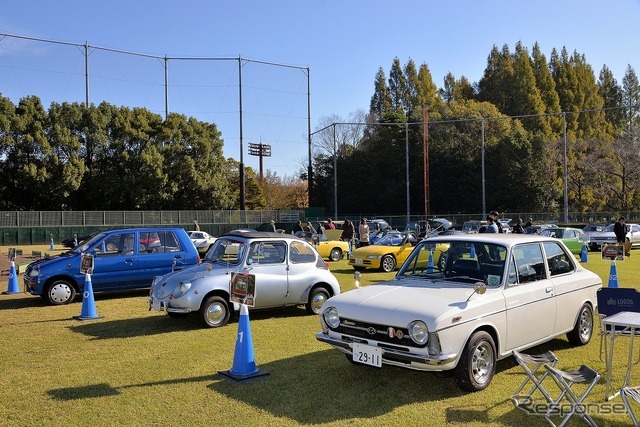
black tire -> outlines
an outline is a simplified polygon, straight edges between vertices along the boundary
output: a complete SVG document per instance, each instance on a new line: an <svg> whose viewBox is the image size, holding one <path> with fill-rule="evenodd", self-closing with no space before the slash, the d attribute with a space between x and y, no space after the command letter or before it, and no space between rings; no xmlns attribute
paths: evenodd
<svg viewBox="0 0 640 427"><path fill-rule="evenodd" d="M440 271L444 271L445 269L447 259L447 255L446 253L442 253L439 258L437 264L437 266Z"/></svg>
<svg viewBox="0 0 640 427"><path fill-rule="evenodd" d="M210 328L217 328L226 325L230 317L229 305L224 298L217 296L211 296L204 301L201 306L199 312L199 317L203 326Z"/></svg>
<svg viewBox="0 0 640 427"><path fill-rule="evenodd" d="M588 344L592 336L594 327L593 310L589 304L584 304L580 310L573 330L567 333L568 342L575 346L582 346Z"/></svg>
<svg viewBox="0 0 640 427"><path fill-rule="evenodd" d="M484 331L476 331L469 339L462 354L454 373L455 381L462 390L470 392L480 391L487 387L490 383L495 373L496 369L497 356L495 343L491 335Z"/></svg>
<svg viewBox="0 0 640 427"><path fill-rule="evenodd" d="M342 250L339 248L334 248L330 250L329 258L330 260L335 262L336 261L340 261L338 260L342 259Z"/></svg>
<svg viewBox="0 0 640 427"><path fill-rule="evenodd" d="M310 294L309 299L306 305L306 311L310 314L315 315L319 314L322 306L330 296L328 291L323 287L317 287L312 290Z"/></svg>
<svg viewBox="0 0 640 427"><path fill-rule="evenodd" d="M395 258L391 255L386 255L384 256L383 256L380 262L380 269L385 272L391 272L395 270L396 266L396 262Z"/></svg>
<svg viewBox="0 0 640 427"><path fill-rule="evenodd" d="M57 280L47 287L46 292L46 299L50 304L55 305L62 305L67 304L73 301L76 295L76 289L69 281L65 280Z"/></svg>

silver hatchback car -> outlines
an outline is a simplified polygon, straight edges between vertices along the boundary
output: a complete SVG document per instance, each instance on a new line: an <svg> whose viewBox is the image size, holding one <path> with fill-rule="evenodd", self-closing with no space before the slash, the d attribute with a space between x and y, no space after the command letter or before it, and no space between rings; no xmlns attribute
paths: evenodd
<svg viewBox="0 0 640 427"><path fill-rule="evenodd" d="M309 314L318 314L323 304L328 298L340 294L340 285L316 250L307 242L291 235L269 232L245 232L233 231L219 237L206 255L202 263L196 266L155 278L149 294L149 310L164 311L171 317L180 317L196 312L205 327L220 327L228 322L232 310L239 311L240 304L230 301L230 290L233 273L250 274L255 277L255 292L251 309L273 308L288 306L305 305Z"/></svg>

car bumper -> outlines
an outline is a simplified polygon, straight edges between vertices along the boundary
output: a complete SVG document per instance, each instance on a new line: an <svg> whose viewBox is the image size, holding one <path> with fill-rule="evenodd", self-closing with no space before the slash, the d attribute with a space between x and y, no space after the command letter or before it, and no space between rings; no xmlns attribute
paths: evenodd
<svg viewBox="0 0 640 427"><path fill-rule="evenodd" d="M357 258L350 258L348 262L350 266L351 265L356 267L369 268L380 268L380 259L371 259L361 258L363 259Z"/></svg>
<svg viewBox="0 0 640 427"><path fill-rule="evenodd" d="M162 312L163 311L174 313L183 313L187 314L193 311L189 308L181 308L173 307L169 306L169 302L164 300L157 299L152 296L148 296L149 306L149 311L153 310Z"/></svg>
<svg viewBox="0 0 640 427"><path fill-rule="evenodd" d="M428 355L392 348L388 346L379 345L382 350L382 363L385 364L419 370L430 371L440 371L454 369L458 355L453 353L434 355ZM362 342L362 340L336 339L322 332L316 334L316 339L321 342L328 344L341 351L348 354L352 354L353 342Z"/></svg>

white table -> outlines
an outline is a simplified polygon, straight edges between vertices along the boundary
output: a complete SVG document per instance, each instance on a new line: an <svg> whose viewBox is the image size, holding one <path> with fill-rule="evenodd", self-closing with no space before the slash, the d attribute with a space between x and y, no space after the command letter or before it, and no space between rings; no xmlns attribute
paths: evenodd
<svg viewBox="0 0 640 427"><path fill-rule="evenodd" d="M606 362L606 399L609 400L617 396L620 390L612 394L611 385L614 346L615 338L621 336L629 336L629 348L627 368L624 381L620 389L629 385L631 372L631 368L633 363L633 348L636 332L640 332L640 312L623 312L625 311L604 318L602 321L606 328L607 332L605 336L609 338L609 350Z"/></svg>

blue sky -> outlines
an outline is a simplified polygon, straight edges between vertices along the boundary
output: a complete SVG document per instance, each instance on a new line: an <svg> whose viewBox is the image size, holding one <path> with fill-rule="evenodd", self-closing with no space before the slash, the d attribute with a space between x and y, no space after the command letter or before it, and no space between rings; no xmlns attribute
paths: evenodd
<svg viewBox="0 0 640 427"><path fill-rule="evenodd" d="M376 72L381 66L387 75L394 57L398 57L404 66L410 57L418 64L427 63L439 88L447 71L476 83L481 78L491 46L508 44L512 50L518 40L530 49L537 41L548 60L553 48L583 53L597 75L605 63L612 71L620 84L628 63L640 74L640 1L540 0L533 2L495 1L349 1L165 1L17 1L0 0L0 33L6 33L162 56L205 57L239 57L310 68L311 126L315 131L321 117L335 114L346 119L351 111L368 110ZM300 70L245 63L242 68L244 162L257 170L258 159L247 155L248 142L271 143L273 155L263 165L282 176L291 176L307 165L307 76ZM0 92L16 103L25 95L39 95L46 108L51 102L84 101L84 57L80 48L6 39L0 40ZM225 156L239 159L238 61L169 61L169 110L217 124L225 144ZM94 51L89 54L90 99L94 104L104 100L115 105L140 106L164 115L164 69L160 60Z"/></svg>

